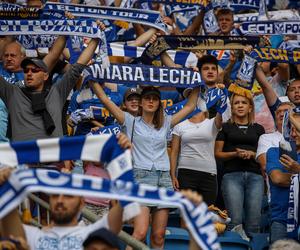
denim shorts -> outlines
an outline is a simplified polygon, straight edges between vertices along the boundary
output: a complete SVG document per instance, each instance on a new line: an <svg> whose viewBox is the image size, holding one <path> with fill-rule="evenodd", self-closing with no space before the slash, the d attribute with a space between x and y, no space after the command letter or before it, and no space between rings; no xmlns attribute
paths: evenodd
<svg viewBox="0 0 300 250"><path fill-rule="evenodd" d="M134 168L133 170L135 182L139 184L145 184L157 187L163 187L169 190L173 190L172 182L171 179L169 171L165 171L157 170L154 167L150 170L141 169L137 168ZM152 207L156 207L156 205L146 204L141 204L144 206ZM162 206L158 206L157 208L159 209L163 208L167 208Z"/></svg>

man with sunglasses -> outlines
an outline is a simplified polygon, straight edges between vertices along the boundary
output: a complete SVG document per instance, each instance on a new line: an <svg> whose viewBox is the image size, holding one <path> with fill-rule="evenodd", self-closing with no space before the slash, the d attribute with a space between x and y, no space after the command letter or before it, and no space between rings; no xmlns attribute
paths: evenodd
<svg viewBox="0 0 300 250"><path fill-rule="evenodd" d="M83 51L75 64L70 67L59 82L50 88L46 88L46 82L49 76L49 67L53 64L48 62L52 59L50 58L42 60L38 59L23 59L21 66L24 71L25 86L21 87L10 84L0 76L0 97L6 105L10 115L12 135L12 141L31 140L40 138L59 137L63 135L61 120L62 118L62 108L69 93L76 83L82 71L93 55L98 43L98 39L92 39L87 48Z"/></svg>

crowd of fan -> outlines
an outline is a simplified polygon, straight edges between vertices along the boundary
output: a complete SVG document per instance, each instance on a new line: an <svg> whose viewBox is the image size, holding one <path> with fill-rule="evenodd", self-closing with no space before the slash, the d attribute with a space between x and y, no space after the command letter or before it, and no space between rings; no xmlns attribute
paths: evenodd
<svg viewBox="0 0 300 250"><path fill-rule="evenodd" d="M195 108L199 92L198 88L184 91L170 87L128 86L109 83L101 84L89 82L90 88L80 89L81 72L91 61L98 44L98 39L79 40L87 46L71 65L70 53L66 47L67 38L60 35L46 54L40 50L38 59L26 57L26 51L15 37L0 36L0 98L0 142L21 141L63 136L86 135L110 125L119 124L124 134L119 135L119 141L123 148L131 147L135 181L174 190L190 189L200 194L208 205L216 205L226 210L231 220L226 229L242 232L244 238L260 232L261 210L263 197L270 193L271 218L270 223L270 243L287 238L286 227L290 180L291 175L300 171L299 163L287 155L279 156L279 143L282 139L282 123L285 110L290 110L290 120L292 124L292 136L296 141L297 150L300 150L300 115L291 111L300 104L300 66L281 63L262 62L258 64L255 74L256 79L251 96L241 93L230 93L225 112L214 108L194 114L185 119ZM94 231L84 243L84 247L104 240L113 249L117 248L115 236L101 228L107 228L118 234L122 225L122 208L118 202L81 197L51 195L49 199L52 219L52 223L42 230L29 226L22 226L17 210L13 211L1 221L2 236L11 237L5 244L18 243L19 249L26 249L26 243L32 249L66 249L80 249L84 240ZM240 51L203 51L196 53L198 60L197 67L207 88L227 88L234 79L232 75L240 53ZM134 230L132 236L143 242L151 223L151 247L163 249L165 232L169 213L169 208L142 204L141 212L132 222ZM164 20L171 28L171 35L200 35L203 13L193 11L184 16L179 12L167 17L167 9L158 4L148 4L149 8L161 11ZM157 30L135 23L131 31L114 38L131 40L126 44L141 46L154 41L160 34ZM63 172L81 171L88 175L110 178L103 164L93 162L67 161L59 165ZM221 9L216 14L220 31L212 35L222 36L231 35L236 28L233 22L233 12L229 9ZM83 227L78 221L77 216L84 205L103 219ZM89 118L77 120L78 110L100 110L102 117L98 119ZM186 98L187 102L181 110L173 115L166 115L164 109ZM167 53L162 53L160 64L169 67L182 67L171 60ZM297 37L271 37L263 37L270 42L270 46L278 46L278 40L297 40ZM117 1L87 1L81 4L110 5L120 5ZM42 8L42 1L16 1L29 6ZM7 179L12 170L6 168L0 175L1 183ZM119 63L130 62L131 58L115 58L110 60ZM99 23L99 28L104 30L106 26L114 23Z"/></svg>

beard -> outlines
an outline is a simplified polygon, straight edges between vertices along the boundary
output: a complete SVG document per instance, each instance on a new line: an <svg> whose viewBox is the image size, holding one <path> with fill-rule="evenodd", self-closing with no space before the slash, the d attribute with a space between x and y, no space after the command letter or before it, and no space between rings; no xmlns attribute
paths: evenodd
<svg viewBox="0 0 300 250"><path fill-rule="evenodd" d="M69 211L64 210L64 209L57 211L54 210L56 209L51 209L50 213L51 217L55 224L59 225L63 225L71 223L74 218L76 218L79 212L80 207L80 203L78 203L78 205L73 209Z"/></svg>

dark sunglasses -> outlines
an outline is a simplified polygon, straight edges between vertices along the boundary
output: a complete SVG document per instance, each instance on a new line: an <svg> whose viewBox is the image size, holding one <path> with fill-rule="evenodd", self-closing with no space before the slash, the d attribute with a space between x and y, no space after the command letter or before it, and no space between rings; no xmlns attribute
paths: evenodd
<svg viewBox="0 0 300 250"><path fill-rule="evenodd" d="M37 73L44 70L40 69L41 68L25 68L24 71L24 73L29 73L30 70L32 73Z"/></svg>

